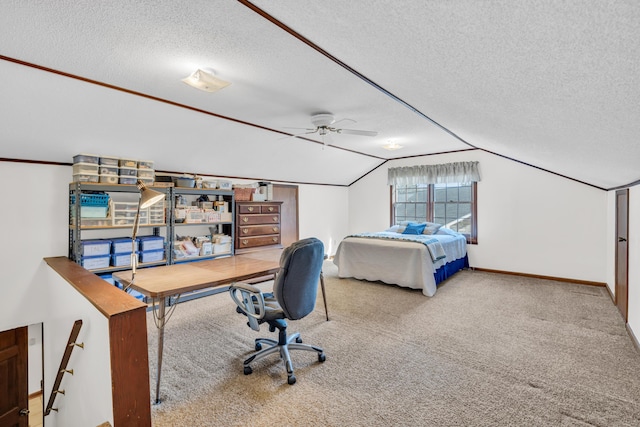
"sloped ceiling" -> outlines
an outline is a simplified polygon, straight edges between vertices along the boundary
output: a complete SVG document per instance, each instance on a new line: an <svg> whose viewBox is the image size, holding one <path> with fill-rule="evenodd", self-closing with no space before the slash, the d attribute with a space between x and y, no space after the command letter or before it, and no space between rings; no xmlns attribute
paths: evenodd
<svg viewBox="0 0 640 427"><path fill-rule="evenodd" d="M634 0L585 2L581 0L520 2L492 0L321 1L151 1L5 0L0 3L0 158L63 162L82 152L153 160L159 170L281 181L347 185L392 158L474 149L486 150L605 190L640 180L640 42L640 3ZM317 112L332 112L343 127L378 131L376 138L335 133L325 147L317 133L301 138L290 137L311 127L310 116ZM179 81L197 68L210 67L233 84L214 94L196 90ZM381 147L392 141L404 146L398 151L387 151Z"/></svg>

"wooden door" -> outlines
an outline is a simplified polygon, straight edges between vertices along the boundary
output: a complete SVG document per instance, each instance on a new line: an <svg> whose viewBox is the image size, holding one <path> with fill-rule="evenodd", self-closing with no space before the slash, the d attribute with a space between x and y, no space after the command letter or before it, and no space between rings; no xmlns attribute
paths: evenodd
<svg viewBox="0 0 640 427"><path fill-rule="evenodd" d="M281 209L281 242L284 248L288 246L299 239L298 216L298 185L291 185L273 184L273 201L283 201Z"/></svg>
<svg viewBox="0 0 640 427"><path fill-rule="evenodd" d="M0 333L0 427L28 427L28 353L27 348L28 330L27 326Z"/></svg>
<svg viewBox="0 0 640 427"><path fill-rule="evenodd" d="M628 189L616 191L616 233L615 272L615 302L626 323L628 317Z"/></svg>

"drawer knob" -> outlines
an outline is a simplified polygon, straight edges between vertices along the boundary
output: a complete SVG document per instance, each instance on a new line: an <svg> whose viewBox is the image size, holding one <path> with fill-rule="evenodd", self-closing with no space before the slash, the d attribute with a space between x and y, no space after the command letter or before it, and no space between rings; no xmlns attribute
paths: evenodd
<svg viewBox="0 0 640 427"><path fill-rule="evenodd" d="M278 232L278 227L274 227L271 229L275 232Z"/></svg>
<svg viewBox="0 0 640 427"><path fill-rule="evenodd" d="M254 208L253 206L249 206L248 209L249 212L253 212Z"/></svg>
<svg viewBox="0 0 640 427"><path fill-rule="evenodd" d="M278 217L273 216L275 217L273 217L273 222L277 222L278 221Z"/></svg>
<svg viewBox="0 0 640 427"><path fill-rule="evenodd" d="M275 209L272 207L270 207L268 208L269 212L271 212Z"/></svg>
<svg viewBox="0 0 640 427"><path fill-rule="evenodd" d="M272 240L274 243L277 242L278 238L277 240L277 237L272 237Z"/></svg>
<svg viewBox="0 0 640 427"><path fill-rule="evenodd" d="M245 234L246 234L250 231L247 229L242 229L242 233Z"/></svg>
<svg viewBox="0 0 640 427"><path fill-rule="evenodd" d="M242 241L243 246L244 245L247 245L248 243L248 239L247 241L246 239Z"/></svg>
<svg viewBox="0 0 640 427"><path fill-rule="evenodd" d="M243 216L242 221L246 223L247 221L248 223L249 219L248 217L244 217Z"/></svg>

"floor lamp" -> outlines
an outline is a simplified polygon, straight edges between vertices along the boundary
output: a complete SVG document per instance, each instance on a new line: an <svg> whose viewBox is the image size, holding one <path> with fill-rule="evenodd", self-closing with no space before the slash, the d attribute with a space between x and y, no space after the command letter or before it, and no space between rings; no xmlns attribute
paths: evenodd
<svg viewBox="0 0 640 427"><path fill-rule="evenodd" d="M126 291L133 284L136 272L136 268L138 263L138 257L136 251L136 240L138 232L139 224L140 211L151 206L165 198L164 194L154 190L147 188L141 180L137 180L137 187L140 192L140 198L138 204L132 232L132 251L131 255L132 277L130 283L124 290Z"/></svg>

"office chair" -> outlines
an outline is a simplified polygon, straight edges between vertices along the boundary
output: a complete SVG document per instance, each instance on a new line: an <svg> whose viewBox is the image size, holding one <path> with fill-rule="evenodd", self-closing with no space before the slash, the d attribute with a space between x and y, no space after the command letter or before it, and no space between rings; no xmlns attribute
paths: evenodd
<svg viewBox="0 0 640 427"><path fill-rule="evenodd" d="M280 260L280 268L274 279L273 293L263 293L257 288L249 284L240 282L230 286L230 294L237 306L237 311L247 316L249 326L256 331L260 331L260 324L268 322L270 332L279 331L278 340L258 337L255 341L255 352L244 361L244 375L252 374L251 363L270 354L278 352L285 365L288 377L288 385L296 382L289 350L297 350L316 351L319 362L324 362L326 357L322 348L302 343L299 333L287 336L287 323L285 319L294 320L300 319L312 312L315 306L317 290L324 256L324 248L322 242L316 238L308 238L293 243L283 251Z"/></svg>

